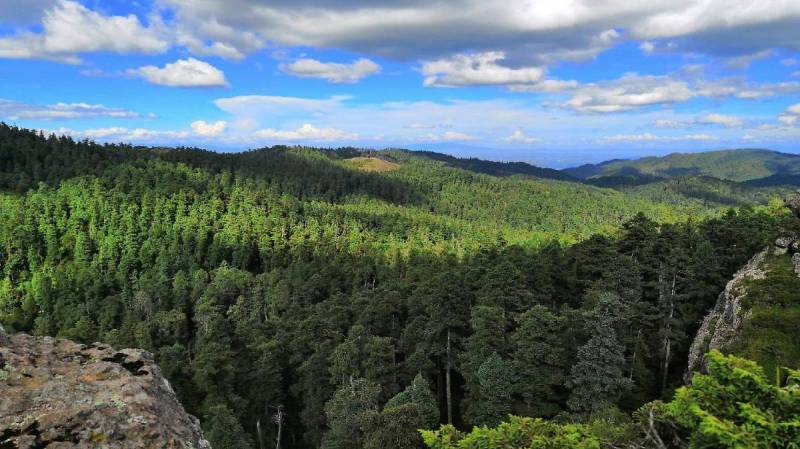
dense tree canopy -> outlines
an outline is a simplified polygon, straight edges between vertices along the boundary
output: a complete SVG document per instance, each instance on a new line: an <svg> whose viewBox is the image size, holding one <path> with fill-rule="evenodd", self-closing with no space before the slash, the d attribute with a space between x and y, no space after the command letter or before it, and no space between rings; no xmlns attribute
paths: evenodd
<svg viewBox="0 0 800 449"><path fill-rule="evenodd" d="M633 449L646 448L669 449L783 449L796 448L800 437L800 372L787 368L785 378L778 385L769 381L762 368L752 361L712 351L708 356L709 363L708 374L696 374L691 385L678 389L674 399L666 404L659 401L646 404L634 413L631 420L609 414L594 415L584 423L564 423L512 416L495 427L482 426L464 434L448 424L437 430L421 431L425 444L432 449L591 449L610 448Z"/></svg>
<svg viewBox="0 0 800 449"><path fill-rule="evenodd" d="M277 147L238 154L220 154L192 149L152 149L98 145L1 126L0 137L0 323L15 330L150 349L188 410L200 418L215 448L247 448L279 437L288 448L414 447L423 444L416 430L451 421L457 428L498 424L509 413L544 419L562 414L591 415L613 406L630 412L679 386L690 336L730 275L758 249L792 223L786 215L766 207L731 210L685 208L567 181L537 178L517 167L460 163L399 150L380 152ZM366 172L345 162L354 156L390 159L398 168L383 172ZM563 429L536 419L526 423L560 439L585 434L581 426ZM595 384L582 381L596 368L609 375Z"/></svg>

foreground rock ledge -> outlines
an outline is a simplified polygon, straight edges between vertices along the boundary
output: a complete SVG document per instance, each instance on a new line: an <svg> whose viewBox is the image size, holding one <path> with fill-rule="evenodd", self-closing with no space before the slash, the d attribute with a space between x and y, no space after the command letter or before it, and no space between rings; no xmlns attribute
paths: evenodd
<svg viewBox="0 0 800 449"><path fill-rule="evenodd" d="M33 337L25 334L7 335L0 329L0 449L67 448L154 448L206 449L211 447L203 436L197 419L186 413L149 353L140 350L128 349L118 351L101 344L86 345L48 337Z"/></svg>

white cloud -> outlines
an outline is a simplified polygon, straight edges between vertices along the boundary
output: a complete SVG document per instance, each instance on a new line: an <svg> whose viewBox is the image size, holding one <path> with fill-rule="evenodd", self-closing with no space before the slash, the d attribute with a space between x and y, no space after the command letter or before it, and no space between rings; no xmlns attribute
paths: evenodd
<svg viewBox="0 0 800 449"><path fill-rule="evenodd" d="M435 2L382 0L368 2L319 0L156 0L146 25L134 15L110 16L90 9L73 0L0 1L0 23L29 25L36 16L41 17L41 23L0 39L0 53L6 57L54 59L77 63L79 54L96 51L162 53L172 44L187 48L194 55L214 55L238 60L269 43L279 47L337 48L365 55L380 55L398 59L434 61L469 52L477 55L501 50L506 57L505 68L534 69L562 61L588 60L619 42L641 41L642 52L664 50L720 55L735 64L746 64L748 59L771 49L800 50L800 2L789 0L687 0L683 1L643 0L634 2L583 0L556 2L457 0ZM91 5L104 5L94 0Z"/></svg>
<svg viewBox="0 0 800 449"><path fill-rule="evenodd" d="M752 53L739 56L738 57L730 58L725 62L727 66L734 69L747 69L753 62L770 58L775 54L773 50L768 49Z"/></svg>
<svg viewBox="0 0 800 449"><path fill-rule="evenodd" d="M531 85L542 81L545 73L544 69L539 67L532 67L512 68L501 66L496 63L505 59L505 53L496 51L490 52L457 55L449 58L425 62L422 67L422 72L425 77L424 82L425 86L446 87L470 86L479 85Z"/></svg>
<svg viewBox="0 0 800 449"><path fill-rule="evenodd" d="M656 119L653 124L659 128L679 128L683 127L687 124L676 120L668 119Z"/></svg>
<svg viewBox="0 0 800 449"><path fill-rule="evenodd" d="M103 117L108 118L140 118L140 113L119 108L112 108L99 104L77 103L67 103L61 102L49 105L39 105L29 104L8 100L0 99L0 116L13 120L26 119L37 120L49 120L60 119L58 120L93 118Z"/></svg>
<svg viewBox="0 0 800 449"><path fill-rule="evenodd" d="M784 113L778 116L778 121L783 125L789 127L793 127L798 124L800 124L800 103L789 106L784 112Z"/></svg>
<svg viewBox="0 0 800 449"><path fill-rule="evenodd" d="M349 64L337 63L327 63L312 59L300 59L290 63L280 65L281 70L285 72L299 77L324 79L332 83L355 83L368 76L379 73L381 69L379 65L368 59L361 58L354 62Z"/></svg>
<svg viewBox="0 0 800 449"><path fill-rule="evenodd" d="M706 134L691 134L676 136L669 136L655 135L651 133L641 133L639 134L620 134L608 136L601 138L599 142L614 143L625 143L648 142L660 142L683 141L710 141L717 140L717 137Z"/></svg>
<svg viewBox="0 0 800 449"><path fill-rule="evenodd" d="M648 41L644 41L639 45L639 49L646 54L650 54L653 53L656 47L653 43Z"/></svg>
<svg viewBox="0 0 800 449"><path fill-rule="evenodd" d="M342 130L334 128L319 128L307 123L294 130L285 130L265 129L257 131L252 135L259 139L270 139L294 141L332 141L355 140L359 138L358 134L346 132Z"/></svg>
<svg viewBox="0 0 800 449"><path fill-rule="evenodd" d="M207 122L202 120L198 120L191 123L191 127L197 135L205 137L217 137L223 134L227 126L227 122L225 121Z"/></svg>
<svg viewBox="0 0 800 449"><path fill-rule="evenodd" d="M167 64L162 68L154 66L146 66L127 71L132 75L139 76L154 84L175 87L211 87L228 86L224 73L215 67L205 62L190 57L190 58L178 60L172 63Z"/></svg>
<svg viewBox="0 0 800 449"><path fill-rule="evenodd" d="M462 132L454 131L447 131L440 134L435 134L431 133L418 136L418 140L431 142L452 141L468 141L477 140L477 137Z"/></svg>
<svg viewBox="0 0 800 449"><path fill-rule="evenodd" d="M548 147L591 145L592 140L606 134L636 134L651 129L655 120L671 120L677 123L694 122L698 117L661 110L643 111L637 114L585 115L546 107L536 99L517 98L513 99L388 102L367 103L346 97L310 98L259 96L244 96L217 99L214 103L228 115L226 137L248 143L248 137L258 130L269 129L273 135L281 130L294 131L303 124L310 123L316 128L344 130L349 134L359 134L358 145L370 146L375 144L401 146L421 142L471 141L476 145L490 147L500 145L505 138L514 136L515 128L509 129L509 124L518 125L528 139L534 137L548 142ZM713 133L732 141L730 128L721 127ZM696 141L701 141L705 128L696 133L685 133ZM682 141L693 141L687 137Z"/></svg>
<svg viewBox="0 0 800 449"><path fill-rule="evenodd" d="M558 153L559 149L585 149L594 143L634 148L637 144L678 149L682 146L732 146L742 141L742 132L722 126L715 128L699 128L684 132L660 131L652 125L659 120L661 125L683 124L700 125L697 121L709 114L694 115L659 109L630 114L577 114L560 109L547 108L536 99L519 96L504 99L383 102L367 102L347 97L307 98L263 96L218 98L215 103L223 114L217 121L225 122L224 127L214 121L196 121L181 129L150 129L134 127L113 127L76 131L72 135L110 142L124 141L144 144L191 145L218 148L242 149L283 142L334 145L356 145L368 147L438 145L445 147L462 142L470 148L519 149L535 144L534 138L547 143L547 149ZM772 134L784 139L797 138L797 131L790 132L787 126L779 127L776 121L771 129L755 130L747 128L744 132L773 141ZM741 116L743 123L763 123L765 116ZM488 153L476 153L466 149L467 154L493 157Z"/></svg>
<svg viewBox="0 0 800 449"><path fill-rule="evenodd" d="M716 54L727 57L750 54L771 48L799 49L800 36L797 23L800 18L800 2L785 0L688 0L684 1L644 0L635 2L580 0L557 2L455 0L444 2L378 0L366 3L353 1L221 0L162 0L175 8L176 21L206 39L227 43L244 52L245 45L236 42L230 30L251 33L261 42L275 42L280 45L343 49L365 54L377 54L397 58L430 60L469 51L478 53L503 50L516 66L538 66L568 59L589 58L620 40L644 40L659 48L671 42L685 51Z"/></svg>
<svg viewBox="0 0 800 449"><path fill-rule="evenodd" d="M678 137L674 140L702 141L710 141L719 140L716 136L705 134L691 134Z"/></svg>
<svg viewBox="0 0 800 449"><path fill-rule="evenodd" d="M664 2L652 0L642 2L642 6L649 7L651 11L633 20L631 31L632 36L645 39L664 38L683 38L685 48L710 53L732 53L745 54L757 52L765 49L783 47L798 48L798 38L800 30L795 26L800 15L800 3L792 1L778 0L766 0L754 3L748 0L694 0L683 2Z"/></svg>
<svg viewBox="0 0 800 449"><path fill-rule="evenodd" d="M246 95L218 99L213 102L218 108L232 116L231 126L241 131L251 131L260 127L271 127L278 123L290 123L295 127L312 119L316 120L321 118L332 119L337 118L344 108L343 103L351 97L345 96L334 96L322 99L279 96L251 95Z"/></svg>
<svg viewBox="0 0 800 449"><path fill-rule="evenodd" d="M574 80L545 79L535 84L527 85L522 85L518 84L507 86L510 91L515 92L549 93L558 93L576 88L581 84Z"/></svg>
<svg viewBox="0 0 800 449"><path fill-rule="evenodd" d="M642 76L634 74L628 74L617 80L602 83L585 85L575 90L572 94L572 98L566 102L565 106L580 112L603 113L626 111L647 106L680 102L688 100L695 96L687 82L662 76Z"/></svg>
<svg viewBox="0 0 800 449"><path fill-rule="evenodd" d="M153 29L143 25L135 15L121 16L106 16L91 10L74 1L60 0L44 12L41 25L41 31L21 31L11 36L0 38L0 57L26 59L35 58L56 60L71 63L80 63L79 54L102 51L118 53L161 53L167 50L169 42Z"/></svg>
<svg viewBox="0 0 800 449"><path fill-rule="evenodd" d="M642 133L640 134L621 134L609 136L600 139L607 142L635 142L650 141L661 140L661 138L651 133Z"/></svg>
<svg viewBox="0 0 800 449"><path fill-rule="evenodd" d="M718 80L699 80L694 83L695 88L698 96L717 97L734 97L744 99L758 99L773 96L800 92L800 82L789 81L785 82L769 83L747 83L744 78L738 77L731 77Z"/></svg>
<svg viewBox="0 0 800 449"><path fill-rule="evenodd" d="M800 92L800 82L751 83L740 77L731 77L719 79L705 79L696 69L672 74L657 76L649 75L627 74L615 80L584 84L570 92L571 98L558 106L566 107L579 112L594 113L610 113L627 111L650 106L675 104L699 97L713 97L717 98L732 97L744 99L755 99Z"/></svg>
<svg viewBox="0 0 800 449"><path fill-rule="evenodd" d="M240 60L244 58L245 54L234 46L230 44L217 41L207 43L193 35L179 30L176 34L175 38L177 43L186 47L193 55L208 56L216 56L228 59Z"/></svg>
<svg viewBox="0 0 800 449"><path fill-rule="evenodd" d="M800 61L794 58L784 58L779 62L783 65L787 67L792 67L797 65L800 64Z"/></svg>
<svg viewBox="0 0 800 449"><path fill-rule="evenodd" d="M502 139L503 141L511 143L535 143L540 141L540 139L533 137L528 136L520 129L516 130L510 135Z"/></svg>
<svg viewBox="0 0 800 449"><path fill-rule="evenodd" d="M716 113L712 113L704 116L699 119L698 118L698 122L704 124L711 124L720 125L731 128L742 127L742 121L739 117L728 115Z"/></svg>
<svg viewBox="0 0 800 449"><path fill-rule="evenodd" d="M680 120L668 119L658 119L654 121L653 125L659 128L687 128L698 125L717 125L729 128L738 128L743 125L743 121L740 117L717 113L711 113L702 116L689 118Z"/></svg>
<svg viewBox="0 0 800 449"><path fill-rule="evenodd" d="M78 138L82 138L112 142L127 142L168 144L172 143L176 140L181 140L190 137L191 133L187 131L164 131L141 128L110 127L106 128L98 128L82 130L74 130L66 128L61 128L49 131L61 135L69 135Z"/></svg>

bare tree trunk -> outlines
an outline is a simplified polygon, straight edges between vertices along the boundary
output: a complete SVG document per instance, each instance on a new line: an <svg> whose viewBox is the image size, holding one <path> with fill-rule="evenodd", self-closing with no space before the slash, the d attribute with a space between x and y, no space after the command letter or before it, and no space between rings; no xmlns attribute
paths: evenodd
<svg viewBox="0 0 800 449"><path fill-rule="evenodd" d="M277 412L275 416L276 421L278 426L278 430L276 440L276 449L280 449L281 445L282 427L283 415L282 406L278 406Z"/></svg>
<svg viewBox="0 0 800 449"><path fill-rule="evenodd" d="M672 321L674 317L674 299L676 291L676 274L673 274L672 283L669 296L669 312L667 321L665 325L664 344L664 358L662 366L662 388L661 386L662 394L665 391L668 378L668 373L671 356L671 339L670 337Z"/></svg>
<svg viewBox="0 0 800 449"><path fill-rule="evenodd" d="M660 436L657 429L654 416L653 408L650 408L648 415L648 420L647 425L644 432L649 441L652 443L655 448L660 449L667 449L667 447Z"/></svg>
<svg viewBox="0 0 800 449"><path fill-rule="evenodd" d="M634 344L634 349L632 357L629 375L629 380L633 380L634 369L637 357L639 341L641 334L641 328L638 328L636 338Z"/></svg>
<svg viewBox="0 0 800 449"><path fill-rule="evenodd" d="M260 419L258 419L256 424L258 440L259 442L259 449L264 449L262 434Z"/></svg>
<svg viewBox="0 0 800 449"><path fill-rule="evenodd" d="M448 424L452 424L453 421L452 416L452 402L451 379L451 332L448 326L447 333L446 358L446 390L447 412L447 420Z"/></svg>

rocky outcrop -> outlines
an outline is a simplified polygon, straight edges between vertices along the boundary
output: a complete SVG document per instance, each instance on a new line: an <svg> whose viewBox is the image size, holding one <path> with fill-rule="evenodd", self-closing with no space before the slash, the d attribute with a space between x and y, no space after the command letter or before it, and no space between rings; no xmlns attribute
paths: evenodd
<svg viewBox="0 0 800 449"><path fill-rule="evenodd" d="M794 193L789 195L784 199L784 203L793 213L796 217L800 218L800 189Z"/></svg>
<svg viewBox="0 0 800 449"><path fill-rule="evenodd" d="M34 337L23 334L7 335L0 330L0 449L123 448L206 449L211 447L203 437L198 420L184 411L167 380L162 376L150 353L133 349L115 350L108 346L99 344L86 345L48 337Z"/></svg>
<svg viewBox="0 0 800 449"><path fill-rule="evenodd" d="M691 345L688 360L688 365L685 380L688 382L694 372L703 371L705 367L704 355L712 349L716 349L725 352L733 346L741 332L743 323L748 319L750 311L741 306L748 293L746 284L748 280L755 280L766 279L768 275L765 259L769 256L774 257L791 257L793 272L800 278L800 240L795 236L784 236L776 239L773 244L763 250L751 259L744 267L737 272L720 295L715 306L704 319ZM794 195L786 200L788 206L798 206L797 213L800 213L800 195Z"/></svg>
<svg viewBox="0 0 800 449"><path fill-rule="evenodd" d="M724 350L732 344L737 336L747 313L742 308L742 301L747 292L743 285L746 280L764 279L767 273L761 268L770 248L766 248L755 256L742 268L735 274L732 280L728 282L724 291L720 293L716 305L705 318L691 346L688 361L686 380L690 380L693 373L703 370L705 362L704 355L712 349ZM792 244L790 239L784 248Z"/></svg>

